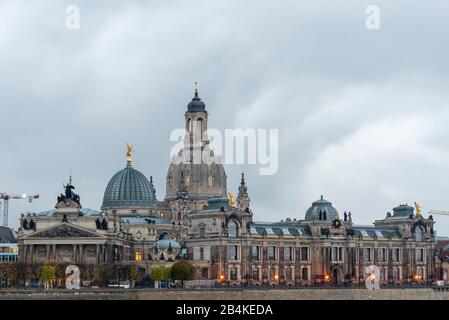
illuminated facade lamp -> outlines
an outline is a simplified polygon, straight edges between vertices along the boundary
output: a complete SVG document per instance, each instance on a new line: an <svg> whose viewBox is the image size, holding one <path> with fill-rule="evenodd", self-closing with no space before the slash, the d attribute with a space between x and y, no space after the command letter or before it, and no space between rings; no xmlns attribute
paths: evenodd
<svg viewBox="0 0 449 320"><path fill-rule="evenodd" d="M326 274L324 277L325 282L326 281L329 281L330 280L330 276Z"/></svg>
<svg viewBox="0 0 449 320"><path fill-rule="evenodd" d="M277 274L274 275L274 280L277 282L279 279L279 275Z"/></svg>
<svg viewBox="0 0 449 320"><path fill-rule="evenodd" d="M225 278L225 277L222 273L219 277L220 281L223 282Z"/></svg>

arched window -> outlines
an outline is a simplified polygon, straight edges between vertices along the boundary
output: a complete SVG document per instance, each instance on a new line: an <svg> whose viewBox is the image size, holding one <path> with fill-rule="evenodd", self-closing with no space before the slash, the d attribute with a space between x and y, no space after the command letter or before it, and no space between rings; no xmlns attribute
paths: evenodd
<svg viewBox="0 0 449 320"><path fill-rule="evenodd" d="M159 239L157 240L170 240L171 238L168 232L163 232L159 235Z"/></svg>
<svg viewBox="0 0 449 320"><path fill-rule="evenodd" d="M200 118L198 120L199 137L200 141L204 140L203 139L203 120L204 119Z"/></svg>
<svg viewBox="0 0 449 320"><path fill-rule="evenodd" d="M415 240L418 241L424 241L425 230L424 229L422 226L418 226L417 228L416 226L415 233Z"/></svg>
<svg viewBox="0 0 449 320"><path fill-rule="evenodd" d="M233 220L231 220L228 224L228 236L231 237L237 237L238 235L238 228L237 223Z"/></svg>
<svg viewBox="0 0 449 320"><path fill-rule="evenodd" d="M142 251L141 253L140 249L137 249L135 253L135 261L142 261Z"/></svg>
<svg viewBox="0 0 449 320"><path fill-rule="evenodd" d="M187 122L187 128L186 128L189 133L193 132L192 131L192 122L190 118L189 118Z"/></svg>

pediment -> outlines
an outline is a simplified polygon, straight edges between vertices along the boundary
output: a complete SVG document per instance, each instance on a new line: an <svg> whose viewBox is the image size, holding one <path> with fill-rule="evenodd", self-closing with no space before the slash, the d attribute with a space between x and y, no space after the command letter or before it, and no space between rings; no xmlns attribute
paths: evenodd
<svg viewBox="0 0 449 320"><path fill-rule="evenodd" d="M29 235L26 237L33 238L93 238L103 236L91 231L89 231L70 224L65 222L55 226Z"/></svg>

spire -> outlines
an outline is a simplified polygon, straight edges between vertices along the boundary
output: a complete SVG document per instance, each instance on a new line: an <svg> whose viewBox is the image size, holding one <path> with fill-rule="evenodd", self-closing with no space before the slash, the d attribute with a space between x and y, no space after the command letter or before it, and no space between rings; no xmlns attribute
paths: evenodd
<svg viewBox="0 0 449 320"><path fill-rule="evenodd" d="M242 173L240 186L239 187L239 191L237 199L237 203L239 208L243 211L250 212L249 210L250 200L247 192L247 188L245 180L244 173Z"/></svg>
<svg viewBox="0 0 449 320"><path fill-rule="evenodd" d="M247 191L247 187L245 182L244 173L242 173L241 178L241 182L239 188L239 192L238 197L241 198L247 198L248 196Z"/></svg>
<svg viewBox="0 0 449 320"><path fill-rule="evenodd" d="M156 198L156 190L154 186L153 179L152 175L151 177L150 175L150 191L154 198L155 200Z"/></svg>
<svg viewBox="0 0 449 320"><path fill-rule="evenodd" d="M195 82L194 89L194 97L193 97L191 102L188 105L188 111L191 112L205 112L205 104L201 99L198 94L198 82Z"/></svg>

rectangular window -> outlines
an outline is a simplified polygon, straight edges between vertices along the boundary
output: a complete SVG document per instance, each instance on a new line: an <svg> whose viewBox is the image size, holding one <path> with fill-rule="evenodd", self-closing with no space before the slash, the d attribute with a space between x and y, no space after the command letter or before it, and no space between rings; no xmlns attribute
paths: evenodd
<svg viewBox="0 0 449 320"><path fill-rule="evenodd" d="M381 281L385 281L385 268L381 267L380 269L379 267L380 275L380 279Z"/></svg>
<svg viewBox="0 0 449 320"><path fill-rule="evenodd" d="M255 260L260 260L259 257L259 246L252 246L252 252L251 250L252 259Z"/></svg>
<svg viewBox="0 0 449 320"><path fill-rule="evenodd" d="M284 259L285 261L289 261L293 260L292 253L292 247L284 247Z"/></svg>
<svg viewBox="0 0 449 320"><path fill-rule="evenodd" d="M252 276L253 280L254 280L258 281L259 279L259 268L255 267L256 268L253 268Z"/></svg>
<svg viewBox="0 0 449 320"><path fill-rule="evenodd" d="M416 262L424 262L424 249L416 249Z"/></svg>
<svg viewBox="0 0 449 320"><path fill-rule="evenodd" d="M371 260L371 248L363 248L363 260L366 262L370 262Z"/></svg>
<svg viewBox="0 0 449 320"><path fill-rule="evenodd" d="M300 259L302 261L307 261L309 260L308 255L308 247L301 247L300 252L301 250L301 254Z"/></svg>
<svg viewBox="0 0 449 320"><path fill-rule="evenodd" d="M276 247L274 246L269 246L268 249L268 260L276 260Z"/></svg>
<svg viewBox="0 0 449 320"><path fill-rule="evenodd" d="M237 279L237 267L231 267L230 270L230 280L236 281Z"/></svg>
<svg viewBox="0 0 449 320"><path fill-rule="evenodd" d="M341 261L343 260L342 253L342 247L332 247L332 255L331 260L334 261Z"/></svg>
<svg viewBox="0 0 449 320"><path fill-rule="evenodd" d="M237 250L237 246L235 245L231 245L229 246L228 247L228 255L230 260L236 260L238 259Z"/></svg>
<svg viewBox="0 0 449 320"><path fill-rule="evenodd" d="M292 281L292 268L287 267L285 270L285 280L288 281Z"/></svg>
<svg viewBox="0 0 449 320"><path fill-rule="evenodd" d="M386 260L386 249L384 248L379 248L378 251L378 261L381 262L385 262Z"/></svg>
<svg viewBox="0 0 449 320"><path fill-rule="evenodd" d="M392 251L392 261L395 262L399 262L400 260L400 249L398 248L393 248Z"/></svg>
<svg viewBox="0 0 449 320"><path fill-rule="evenodd" d="M396 281L400 280L400 268L398 267L394 267L393 270L393 279Z"/></svg>
<svg viewBox="0 0 449 320"><path fill-rule="evenodd" d="M276 273L276 269L273 267L272 266L269 270L270 281L271 280L275 280Z"/></svg>

